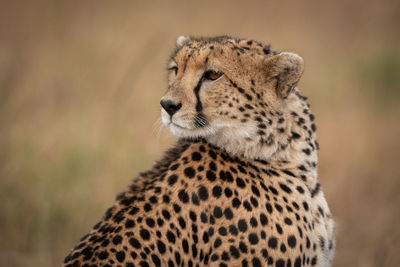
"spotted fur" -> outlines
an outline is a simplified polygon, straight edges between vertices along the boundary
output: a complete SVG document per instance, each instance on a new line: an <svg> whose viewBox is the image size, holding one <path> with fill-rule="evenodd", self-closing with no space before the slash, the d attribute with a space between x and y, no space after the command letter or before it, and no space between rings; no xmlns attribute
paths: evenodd
<svg viewBox="0 0 400 267"><path fill-rule="evenodd" d="M283 267L316 266L331 266L335 245L333 220L317 178L317 156L318 144L315 137L316 126L305 97L300 92L297 85L303 71L303 60L298 55L291 53L277 53L259 42L222 36L213 38L178 37L177 47L170 59L168 89L162 100L162 119L166 126L181 139L152 169L141 174L126 191L119 195L115 204L108 210L103 218L78 244L65 259L64 266L270 266Z"/></svg>

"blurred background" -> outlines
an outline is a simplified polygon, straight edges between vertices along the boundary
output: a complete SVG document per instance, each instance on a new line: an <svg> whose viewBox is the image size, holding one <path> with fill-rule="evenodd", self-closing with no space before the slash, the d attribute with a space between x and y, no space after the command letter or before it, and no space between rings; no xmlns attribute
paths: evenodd
<svg viewBox="0 0 400 267"><path fill-rule="evenodd" d="M159 100L166 88L166 63L178 35L208 36L226 34L271 43L274 50L298 52L306 61L306 70L299 87L309 99L316 118L320 146L320 180L337 223L337 252L333 266L400 266L400 168L400 5L399 1L269 1L130 1L41 1L0 1L0 266L58 266L72 247L99 220L115 198L139 172L148 169L176 139L159 122Z"/></svg>

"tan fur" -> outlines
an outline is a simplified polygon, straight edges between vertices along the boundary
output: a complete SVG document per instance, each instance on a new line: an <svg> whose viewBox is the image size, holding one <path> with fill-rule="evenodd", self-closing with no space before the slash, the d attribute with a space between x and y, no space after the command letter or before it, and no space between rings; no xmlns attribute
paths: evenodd
<svg viewBox="0 0 400 267"><path fill-rule="evenodd" d="M182 138L174 148L150 170L140 175L127 190L120 195L114 205L105 216L65 259L65 266L97 265L150 266L330 266L335 251L334 223L317 178L317 154L318 144L315 136L316 126L308 105L296 86L304 70L304 64L301 57L293 53L278 53L256 41L228 37L200 38L178 37L177 46L168 65L169 71L168 89L162 99L162 121L176 135Z"/></svg>

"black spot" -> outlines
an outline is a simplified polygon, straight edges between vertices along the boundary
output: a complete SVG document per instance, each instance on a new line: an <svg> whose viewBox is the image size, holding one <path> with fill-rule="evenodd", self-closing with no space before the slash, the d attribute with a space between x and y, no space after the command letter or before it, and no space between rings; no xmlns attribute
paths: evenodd
<svg viewBox="0 0 400 267"><path fill-rule="evenodd" d="M239 231L244 232L248 231L247 230L247 224L245 220L244 219L240 219L238 222L238 225Z"/></svg>
<svg viewBox="0 0 400 267"><path fill-rule="evenodd" d="M123 262L125 258L125 253L124 251L120 251L116 253L116 258L119 262Z"/></svg>
<svg viewBox="0 0 400 267"><path fill-rule="evenodd" d="M218 230L219 234L223 236L226 236L227 235L227 231L225 227L220 227Z"/></svg>
<svg viewBox="0 0 400 267"><path fill-rule="evenodd" d="M180 216L179 215L178 222L182 229L185 229L186 227L186 223L184 219Z"/></svg>
<svg viewBox="0 0 400 267"><path fill-rule="evenodd" d="M238 249L236 247L232 246L230 246L230 253L233 257L237 259L238 258L240 257L240 253Z"/></svg>
<svg viewBox="0 0 400 267"><path fill-rule="evenodd" d="M268 241L268 247L273 248L271 249L276 249L277 247L277 239L274 237L270 237Z"/></svg>
<svg viewBox="0 0 400 267"><path fill-rule="evenodd" d="M237 234L238 236L238 231L235 225L230 225L229 227L229 231L231 234L236 236Z"/></svg>
<svg viewBox="0 0 400 267"><path fill-rule="evenodd" d="M297 257L294 264L294 267L301 267L301 261L300 257Z"/></svg>
<svg viewBox="0 0 400 267"><path fill-rule="evenodd" d="M274 266L279 267L285 267L285 261L282 259L278 259L275 264L277 264Z"/></svg>
<svg viewBox="0 0 400 267"><path fill-rule="evenodd" d="M179 253L177 252L174 253L175 259L175 260L178 266L179 266L181 262L181 258Z"/></svg>
<svg viewBox="0 0 400 267"><path fill-rule="evenodd" d="M209 168L214 171L218 170L217 169L216 165L212 160L209 164Z"/></svg>
<svg viewBox="0 0 400 267"><path fill-rule="evenodd" d="M188 167L184 169L184 172L185 176L189 178L193 178L194 177L196 173L194 169L192 167Z"/></svg>
<svg viewBox="0 0 400 267"><path fill-rule="evenodd" d="M290 218L286 217L284 220L284 222L288 225L292 225L292 222Z"/></svg>
<svg viewBox="0 0 400 267"><path fill-rule="evenodd" d="M315 132L316 130L317 129L315 124L313 123L312 122L311 127L312 131Z"/></svg>
<svg viewBox="0 0 400 267"><path fill-rule="evenodd" d="M284 211L283 210L282 206L276 203L275 202L274 207L280 212Z"/></svg>
<svg viewBox="0 0 400 267"><path fill-rule="evenodd" d="M159 257L157 255L153 254L151 256L152 260L156 267L157 265L157 267L161 266L161 262Z"/></svg>
<svg viewBox="0 0 400 267"><path fill-rule="evenodd" d="M291 171L284 169L285 170L281 170L286 174L290 176L295 177L296 177Z"/></svg>
<svg viewBox="0 0 400 267"><path fill-rule="evenodd" d="M258 203L257 199L256 199L253 197L251 197L250 200L253 206L256 208L258 207Z"/></svg>
<svg viewBox="0 0 400 267"><path fill-rule="evenodd" d="M149 227L153 228L155 224L155 221L151 218L146 218L146 223Z"/></svg>
<svg viewBox="0 0 400 267"><path fill-rule="evenodd" d="M260 221L263 226L267 225L268 223L268 219L264 213L261 213L260 216Z"/></svg>
<svg viewBox="0 0 400 267"><path fill-rule="evenodd" d="M214 172L210 170L209 169L206 173L206 176L209 181L214 181L216 180L216 176L215 172Z"/></svg>
<svg viewBox="0 0 400 267"><path fill-rule="evenodd" d="M149 231L143 228L143 229L140 230L140 235L144 240L148 240L150 239L150 235Z"/></svg>
<svg viewBox="0 0 400 267"><path fill-rule="evenodd" d="M232 196L232 190L228 188L225 188L224 192L226 197L229 198Z"/></svg>
<svg viewBox="0 0 400 267"><path fill-rule="evenodd" d="M216 158L216 153L214 151L210 150L209 149L208 155L209 153L209 156L215 160Z"/></svg>
<svg viewBox="0 0 400 267"><path fill-rule="evenodd" d="M151 211L152 209L152 205L148 203L147 202L144 206L144 210L147 212Z"/></svg>
<svg viewBox="0 0 400 267"><path fill-rule="evenodd" d="M244 242L240 242L239 244L239 248L242 253L247 253L248 251L248 249L245 243Z"/></svg>
<svg viewBox="0 0 400 267"><path fill-rule="evenodd" d="M225 172L225 177L228 182L233 182L233 178L232 174L228 171Z"/></svg>
<svg viewBox="0 0 400 267"><path fill-rule="evenodd" d="M276 190L277 189L272 186L268 186L269 189L274 195L278 195L278 191Z"/></svg>
<svg viewBox="0 0 400 267"><path fill-rule="evenodd" d="M185 253L186 254L188 254L189 250L188 241L185 239L183 239L182 242L182 246Z"/></svg>
<svg viewBox="0 0 400 267"><path fill-rule="evenodd" d="M251 110L255 108L253 106L249 104L245 104L245 106L247 109L251 109Z"/></svg>
<svg viewBox="0 0 400 267"><path fill-rule="evenodd" d="M164 209L163 211L162 209L162 214L165 219L168 220L169 220L171 216L169 212L168 211Z"/></svg>
<svg viewBox="0 0 400 267"><path fill-rule="evenodd" d="M107 259L109 254L107 254L109 253L105 251L101 251L98 256L98 258L102 260Z"/></svg>
<svg viewBox="0 0 400 267"><path fill-rule="evenodd" d="M271 50L270 45L267 45L263 47L263 51L265 55L266 53L266 55L271 53Z"/></svg>
<svg viewBox="0 0 400 267"><path fill-rule="evenodd" d="M196 193L193 192L192 195L192 202L193 204L198 206L200 204L199 199Z"/></svg>
<svg viewBox="0 0 400 267"><path fill-rule="evenodd" d="M215 206L213 213L216 218L221 218L222 216L222 212L221 208L217 206L216 208Z"/></svg>
<svg viewBox="0 0 400 267"><path fill-rule="evenodd" d="M284 191L289 194L292 192L290 188L286 185L281 183L279 183L280 188Z"/></svg>
<svg viewBox="0 0 400 267"><path fill-rule="evenodd" d="M225 173L222 169L219 173L219 177L222 181L226 181L226 178Z"/></svg>
<svg viewBox="0 0 400 267"><path fill-rule="evenodd" d="M318 182L315 187L311 192L311 197L314 197L320 190L321 186Z"/></svg>
<svg viewBox="0 0 400 267"><path fill-rule="evenodd" d="M120 235L116 235L112 240L113 244L116 245L120 244L122 240L122 237Z"/></svg>
<svg viewBox="0 0 400 267"><path fill-rule="evenodd" d="M130 238L129 241L130 245L135 248L138 249L142 246L141 245L139 241L135 238Z"/></svg>
<svg viewBox="0 0 400 267"><path fill-rule="evenodd" d="M163 195L163 202L167 204L170 202L170 197L167 195Z"/></svg>
<svg viewBox="0 0 400 267"><path fill-rule="evenodd" d="M251 233L250 235L249 233L248 239L250 243L254 245L258 243L259 240L257 234L253 233Z"/></svg>
<svg viewBox="0 0 400 267"><path fill-rule="evenodd" d="M297 186L296 189L299 193L303 194L304 193L304 189L300 186Z"/></svg>
<svg viewBox="0 0 400 267"><path fill-rule="evenodd" d="M206 187L202 186L200 186L198 190L198 192L200 199L204 201L208 199L208 191Z"/></svg>
<svg viewBox="0 0 400 267"><path fill-rule="evenodd" d="M246 188L244 187L246 186L244 181L242 181L244 180L238 177L236 179L236 183L238 187L242 188Z"/></svg>
<svg viewBox="0 0 400 267"><path fill-rule="evenodd" d="M192 155L192 160L195 161L200 161L202 157L200 153L198 152L193 152Z"/></svg>
<svg viewBox="0 0 400 267"><path fill-rule="evenodd" d="M169 242L174 244L175 242L175 235L170 231L168 231L166 235Z"/></svg>
<svg viewBox="0 0 400 267"><path fill-rule="evenodd" d="M212 193L215 198L219 198L221 196L222 192L222 188L219 186L214 186L212 190Z"/></svg>
<svg viewBox="0 0 400 267"><path fill-rule="evenodd" d="M269 214L270 212L270 215L273 211L273 209L271 205L269 204L271 203L267 203L266 206L266 208Z"/></svg>
<svg viewBox="0 0 400 267"><path fill-rule="evenodd" d="M232 201L232 205L234 208L238 208L241 204L241 202L238 198L234 198Z"/></svg>
<svg viewBox="0 0 400 267"><path fill-rule="evenodd" d="M313 265L316 265L317 263L317 258L318 257L314 256L311 261L312 266Z"/></svg>
<svg viewBox="0 0 400 267"><path fill-rule="evenodd" d="M288 245L292 248L294 248L296 245L296 238L292 235L291 234L288 238Z"/></svg>
<svg viewBox="0 0 400 267"><path fill-rule="evenodd" d="M302 136L296 132L291 131L293 132L291 132L292 136L290 136L294 139L298 139Z"/></svg>
<svg viewBox="0 0 400 267"><path fill-rule="evenodd" d="M216 254L213 254L211 257L211 261L213 261L213 262L218 260L219 258L220 257Z"/></svg>
<svg viewBox="0 0 400 267"><path fill-rule="evenodd" d="M166 247L164 243L162 241L158 240L157 243L157 247L160 253L163 254L166 252Z"/></svg>
<svg viewBox="0 0 400 267"><path fill-rule="evenodd" d="M252 261L253 267L261 267L262 266L260 261L256 256L255 259L254 257Z"/></svg>
<svg viewBox="0 0 400 267"><path fill-rule="evenodd" d="M321 249L324 250L325 246L325 241L323 237L321 236L319 237L320 245Z"/></svg>
<svg viewBox="0 0 400 267"><path fill-rule="evenodd" d="M184 203L187 203L189 201L189 197L187 193L187 192L183 189L179 191L178 196L180 200Z"/></svg>
<svg viewBox="0 0 400 267"><path fill-rule="evenodd" d="M253 228L257 227L258 223L255 217L253 217L250 219L250 223Z"/></svg>
<svg viewBox="0 0 400 267"><path fill-rule="evenodd" d="M180 165L181 164L177 163L173 165L168 169L172 170L176 170Z"/></svg>
<svg viewBox="0 0 400 267"><path fill-rule="evenodd" d="M197 218L196 212L195 214L193 211L190 211L189 215L190 219L194 222L196 222Z"/></svg>
<svg viewBox="0 0 400 267"><path fill-rule="evenodd" d="M171 187L171 185L175 184L178 178L178 176L174 174L170 176L169 175L168 181L168 183Z"/></svg>
<svg viewBox="0 0 400 267"><path fill-rule="evenodd" d="M283 233L282 227L278 224L275 225L278 233L281 234Z"/></svg>
<svg viewBox="0 0 400 267"><path fill-rule="evenodd" d="M260 192L259 192L258 188L253 185L251 187L252 191L256 196L260 196Z"/></svg>
<svg viewBox="0 0 400 267"><path fill-rule="evenodd" d="M224 211L224 214L226 218L230 220L231 219L233 218L233 214L231 209L230 208L226 208Z"/></svg>
<svg viewBox="0 0 400 267"><path fill-rule="evenodd" d="M221 259L225 261L228 261L230 259L229 254L225 251L224 251L221 256ZM221 265L224 263L220 263L221 264L218 266L222 267L227 265Z"/></svg>
<svg viewBox="0 0 400 267"><path fill-rule="evenodd" d="M219 238L217 238L214 242L214 248L218 248L222 243L221 239Z"/></svg>
<svg viewBox="0 0 400 267"><path fill-rule="evenodd" d="M204 242L204 243L208 243L209 239L209 236L207 232L204 232L203 234L203 238L202 238Z"/></svg>
<svg viewBox="0 0 400 267"><path fill-rule="evenodd" d="M200 216L201 222L206 223L208 219L207 216L203 211Z"/></svg>

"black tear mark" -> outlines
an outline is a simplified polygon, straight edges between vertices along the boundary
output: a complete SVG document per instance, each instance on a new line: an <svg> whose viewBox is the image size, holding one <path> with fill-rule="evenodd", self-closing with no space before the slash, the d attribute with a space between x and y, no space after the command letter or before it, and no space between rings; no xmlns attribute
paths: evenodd
<svg viewBox="0 0 400 267"><path fill-rule="evenodd" d="M205 127L208 123L206 118L203 112L202 113L203 108L199 93L203 81L203 77L202 76L198 82L198 83L194 89L194 93L196 97L196 111L197 113L194 120L195 125L200 128Z"/></svg>
<svg viewBox="0 0 400 267"><path fill-rule="evenodd" d="M195 88L194 87L194 91L196 98L197 102L196 103L196 111L200 113L203 109L199 94L200 89L203 81L203 76L199 81Z"/></svg>

